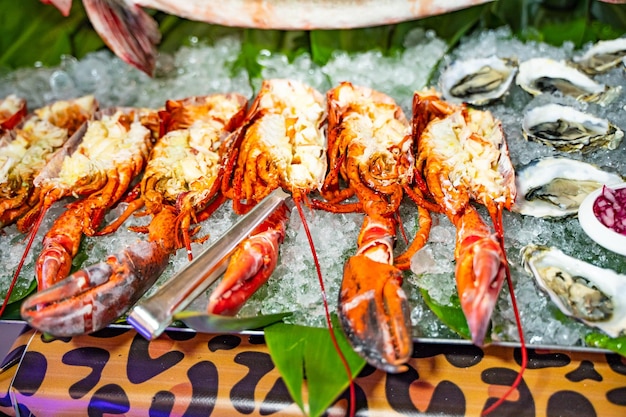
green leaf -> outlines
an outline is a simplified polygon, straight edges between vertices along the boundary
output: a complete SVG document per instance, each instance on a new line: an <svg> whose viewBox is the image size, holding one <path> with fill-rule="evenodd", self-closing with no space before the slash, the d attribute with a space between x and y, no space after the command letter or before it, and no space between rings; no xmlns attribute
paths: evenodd
<svg viewBox="0 0 626 417"><path fill-rule="evenodd" d="M22 319L20 311L21 307L21 299L17 300L19 301L12 302L7 305L1 317L0 318L4 320L20 320Z"/></svg>
<svg viewBox="0 0 626 417"><path fill-rule="evenodd" d="M182 311L174 315L174 320L179 320L189 327L197 331L205 333L228 332L239 332L245 330L259 329L269 325L280 321L293 313L284 313L268 315L262 315L250 317L232 317L210 314L194 311Z"/></svg>
<svg viewBox="0 0 626 417"><path fill-rule="evenodd" d="M326 64L332 56L334 52L339 50L353 53L376 50L384 52L388 50L390 37L393 32L393 26L381 26L377 27L353 29L347 30L315 30L310 32L311 46L311 54L313 61L320 65Z"/></svg>
<svg viewBox="0 0 626 417"><path fill-rule="evenodd" d="M31 279L30 284L26 286L22 285L24 278L20 277L17 284L14 288L9 298L9 303L0 318L5 319L21 319L20 308L22 300L34 292L35 292L37 284L35 279ZM0 303L2 303L7 293L3 293L0 299ZM12 276L8 276L7 279L9 283Z"/></svg>
<svg viewBox="0 0 626 417"><path fill-rule="evenodd" d="M598 34L598 39L611 39L623 36L626 31L626 5L609 4L601 1L594 1L591 5L590 10L592 19L602 30L597 32Z"/></svg>
<svg viewBox="0 0 626 417"><path fill-rule="evenodd" d="M626 357L626 336L616 337L618 338L613 338L605 334L597 332L589 333L585 338L585 342L587 346L610 350L619 354Z"/></svg>
<svg viewBox="0 0 626 417"><path fill-rule="evenodd" d="M457 296L451 297L451 305L443 305L432 299L426 290L422 289L420 291L426 304L441 321L452 330L466 339L470 339L471 337L465 316L461 308L459 300Z"/></svg>
<svg viewBox="0 0 626 417"><path fill-rule="evenodd" d="M80 2L75 2L70 15L66 18L55 8L35 0L24 0L18 1L0 0L0 7L2 11L0 15L0 65L12 68L31 66L38 61L47 66L56 65L60 62L62 55L72 55L80 58L86 52L101 48L104 44L90 26L86 24L86 15Z"/></svg>
<svg viewBox="0 0 626 417"><path fill-rule="evenodd" d="M477 26L483 17L490 9L491 5L487 3L482 5L472 7L426 18L420 21L420 25L426 29L432 30L436 31L437 35L448 43L449 46L454 46L462 36L467 35L471 30Z"/></svg>
<svg viewBox="0 0 626 417"><path fill-rule="evenodd" d="M228 27L179 18L175 16L159 13L155 17L159 23L159 27L162 35L162 40L158 47L159 51L170 53L176 52L183 46L188 46L192 44L192 39L196 40L200 44L213 44L219 39L230 36L238 37L242 37L244 30L239 28Z"/></svg>
<svg viewBox="0 0 626 417"><path fill-rule="evenodd" d="M272 53L282 53L291 59L301 53L309 50L308 32L304 31L287 31L275 30L247 29L243 31L242 52L235 68L245 68L249 74L249 78L260 87L261 72L262 68L257 59L259 54L267 52Z"/></svg>
<svg viewBox="0 0 626 417"><path fill-rule="evenodd" d="M346 390L350 382L341 360L333 345L329 330L325 328L314 328L282 323L278 323L265 328L265 338L270 354L282 377L292 397L302 410L305 411L302 391L306 374L309 403L308 408L310 416L315 417L319 416ZM333 320L334 333L340 348L349 365L353 379L365 365L366 361L353 351L340 328L337 320Z"/></svg>

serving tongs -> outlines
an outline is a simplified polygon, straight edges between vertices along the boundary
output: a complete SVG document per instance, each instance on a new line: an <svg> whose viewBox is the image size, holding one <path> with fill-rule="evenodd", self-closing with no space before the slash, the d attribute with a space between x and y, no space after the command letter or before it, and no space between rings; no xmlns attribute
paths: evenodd
<svg viewBox="0 0 626 417"><path fill-rule="evenodd" d="M203 251L181 270L173 276L152 295L135 305L126 320L143 336L149 340L156 338L171 324L175 315L186 308L189 304L205 291L224 273L231 255L237 246L245 239L274 211L284 204L291 205L291 195L278 188L261 201L249 212L240 218L224 235Z"/></svg>

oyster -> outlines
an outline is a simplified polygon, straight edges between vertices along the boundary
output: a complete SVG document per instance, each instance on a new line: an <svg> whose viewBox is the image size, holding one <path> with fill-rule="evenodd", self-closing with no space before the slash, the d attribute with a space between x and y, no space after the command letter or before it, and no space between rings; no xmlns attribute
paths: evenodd
<svg viewBox="0 0 626 417"><path fill-rule="evenodd" d="M596 82L584 73L565 63L548 58L533 58L520 64L516 78L516 84L532 95L538 95L544 93L552 93L559 92L564 95L573 97L579 100L606 105L615 99L621 91L621 86L612 87Z"/></svg>
<svg viewBox="0 0 626 417"><path fill-rule="evenodd" d="M588 74L593 75L607 71L619 65L626 55L626 38L617 38L619 39L600 41L598 42L584 53L583 55L573 58L574 65L581 70Z"/></svg>
<svg viewBox="0 0 626 417"><path fill-rule="evenodd" d="M572 107L552 103L533 108L525 114L522 124L522 129L524 137L529 140L533 140L553 147L558 150L567 152L580 151L587 152L600 147L604 147L612 150L617 148L624 135L623 131L606 120L580 111Z"/></svg>
<svg viewBox="0 0 626 417"><path fill-rule="evenodd" d="M604 171L594 165L580 161L563 157L546 157L534 161L516 172L516 179L517 195L512 210L521 214L536 217L564 217L576 214L580 205L587 195L605 184L610 185L624 182L620 175Z"/></svg>
<svg viewBox="0 0 626 417"><path fill-rule="evenodd" d="M612 270L599 267L567 255L558 249L534 245L528 245L521 250L523 266L535 279L540 288L549 294L550 298L564 314L577 319L590 326L595 327L603 331L611 337L617 337L626 333L626 275L619 274Z"/></svg>
<svg viewBox="0 0 626 417"><path fill-rule="evenodd" d="M457 103L463 102L479 106L487 104L500 98L507 92L517 71L516 61L510 59L500 58L494 55L490 57L456 61L443 72L440 78L440 85L444 98L449 101Z"/></svg>

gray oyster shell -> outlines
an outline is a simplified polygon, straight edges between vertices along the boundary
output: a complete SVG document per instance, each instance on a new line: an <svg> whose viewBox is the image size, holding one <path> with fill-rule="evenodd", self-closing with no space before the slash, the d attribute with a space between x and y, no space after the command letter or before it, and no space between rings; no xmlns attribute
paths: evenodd
<svg viewBox="0 0 626 417"><path fill-rule="evenodd" d="M522 131L525 138L551 146L560 151L571 152L579 151L588 152L601 147L607 148L612 150L617 148L624 135L623 131L609 121L578 110L570 106L552 103L538 106L526 112L522 124Z"/></svg>
<svg viewBox="0 0 626 417"><path fill-rule="evenodd" d="M582 101L597 103L604 106L610 103L620 94L621 86L611 87L597 82L579 70L563 62L547 58L535 58L522 62L519 66L516 78L516 84L534 96L545 93L560 93L565 96L570 96Z"/></svg>
<svg viewBox="0 0 626 417"><path fill-rule="evenodd" d="M444 99L456 103L467 103L478 106L485 105L498 99L506 94L517 72L516 60L501 58L494 55L489 57L456 61L443 72L440 78L440 85Z"/></svg>
<svg viewBox="0 0 626 417"><path fill-rule="evenodd" d="M579 207L586 196L603 185L611 185L623 182L623 178L619 175L605 171L592 164L564 157L546 157L533 161L516 172L516 181L517 195L512 211L528 216L557 218L576 215Z"/></svg>
<svg viewBox="0 0 626 417"><path fill-rule="evenodd" d="M619 65L626 56L626 38L616 38L618 39L600 41L595 44L583 54L573 58L574 65L582 71L590 75L593 75L605 72Z"/></svg>
<svg viewBox="0 0 626 417"><path fill-rule="evenodd" d="M532 275L540 288L548 294L552 300L563 313L588 325L599 329L612 337L617 337L626 333L626 275L620 274L612 270L599 267L568 255L557 248L533 245L528 245L521 250L523 265L526 271Z"/></svg>

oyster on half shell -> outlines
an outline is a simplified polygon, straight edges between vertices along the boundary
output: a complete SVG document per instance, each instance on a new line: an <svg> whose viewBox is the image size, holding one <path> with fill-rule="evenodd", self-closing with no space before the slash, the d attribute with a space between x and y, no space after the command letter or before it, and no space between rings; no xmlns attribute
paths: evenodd
<svg viewBox="0 0 626 417"><path fill-rule="evenodd" d="M581 101L592 102L602 105L606 105L614 100L619 94L622 86L611 87L597 82L579 70L563 62L547 58L534 58L523 62L519 66L516 78L516 83L527 92L535 96L544 93L554 93L559 92L566 96L571 96Z"/></svg>
<svg viewBox="0 0 626 417"><path fill-rule="evenodd" d="M626 56L626 38L618 38L616 39L599 41L583 54L573 58L574 65L581 70L588 74L593 75L607 71L619 65Z"/></svg>
<svg viewBox="0 0 626 417"><path fill-rule="evenodd" d="M556 218L575 215L580 205L586 196L603 185L611 185L623 182L623 178L619 175L605 171L592 164L564 157L546 157L533 161L516 172L516 180L517 196L512 211L525 215L536 217L549 217Z"/></svg>
<svg viewBox="0 0 626 417"><path fill-rule="evenodd" d="M532 275L541 289L549 294L550 298L564 314L577 319L588 325L600 329L613 338L626 333L626 276L609 269L602 268L570 256L556 248L533 245L528 245L522 249L521 253L523 265L526 271Z"/></svg>
<svg viewBox="0 0 626 417"><path fill-rule="evenodd" d="M525 113L522 125L522 131L525 138L551 146L560 151L572 152L577 151L587 152L602 147L614 150L619 145L624 135L623 131L609 121L578 110L572 107L551 103L542 106L538 106Z"/></svg>
<svg viewBox="0 0 626 417"><path fill-rule="evenodd" d="M508 91L517 71L517 62L512 59L500 58L494 55L489 57L456 61L443 72L440 78L440 86L445 99L455 103L467 103L478 106L487 104L500 98Z"/></svg>

